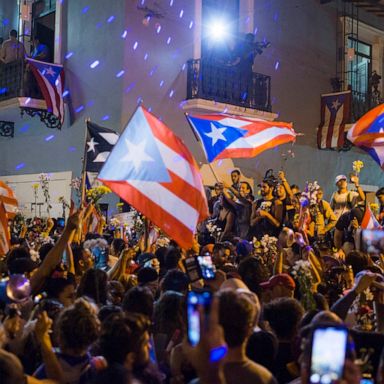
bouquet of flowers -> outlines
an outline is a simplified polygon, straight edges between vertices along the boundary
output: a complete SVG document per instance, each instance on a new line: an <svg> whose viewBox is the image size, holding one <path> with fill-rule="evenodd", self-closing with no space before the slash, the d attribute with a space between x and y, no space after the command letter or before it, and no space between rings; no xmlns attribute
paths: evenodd
<svg viewBox="0 0 384 384"><path fill-rule="evenodd" d="M215 239L217 242L220 237L222 232L222 229L215 224L214 221L208 221L206 225L206 228L207 230L214 239L215 237Z"/></svg>
<svg viewBox="0 0 384 384"><path fill-rule="evenodd" d="M379 213L379 205L376 203L370 203L370 208L371 210L374 215L378 215Z"/></svg>
<svg viewBox="0 0 384 384"><path fill-rule="evenodd" d="M358 330L370 332L374 329L375 318L375 314L373 310L373 303L374 297L372 293L369 288L365 289L355 300L350 309L350 312L354 313L356 320L356 327Z"/></svg>
<svg viewBox="0 0 384 384"><path fill-rule="evenodd" d="M116 227L120 227L121 224L118 218L114 217L112 219L111 217L109 224L111 228L111 229L115 229Z"/></svg>
<svg viewBox="0 0 384 384"><path fill-rule="evenodd" d="M291 269L291 274L295 280L299 287L300 296L300 300L303 306L307 311L315 308L316 306L312 293L313 279L312 275L310 262L305 260L297 260Z"/></svg>
<svg viewBox="0 0 384 384"><path fill-rule="evenodd" d="M255 249L256 256L261 262L263 264L268 268L270 272L272 272L276 259L278 252L278 245L277 247L278 240L276 237L270 236L267 234L262 237L260 241L253 237L253 245Z"/></svg>
<svg viewBox="0 0 384 384"><path fill-rule="evenodd" d="M99 200L106 194L111 193L111 190L107 187L102 185L89 189L87 192L87 197L88 201L96 205Z"/></svg>
<svg viewBox="0 0 384 384"><path fill-rule="evenodd" d="M132 217L133 225L133 229L135 232L137 236L137 238L139 238L144 234L145 230L145 218L141 213L136 210L132 210L133 214Z"/></svg>
<svg viewBox="0 0 384 384"><path fill-rule="evenodd" d="M124 205L124 203L120 202L119 201L116 205L116 207L118 211L118 213L122 213L122 208Z"/></svg>
<svg viewBox="0 0 384 384"><path fill-rule="evenodd" d="M50 179L49 175L45 173L41 173L39 176L39 179L40 183L44 196L47 209L48 217L50 214L50 210L52 207L50 202L49 183Z"/></svg>
<svg viewBox="0 0 384 384"><path fill-rule="evenodd" d="M359 160L356 160L355 162L354 160L352 164L353 170L356 176L358 176L360 174L361 170L364 166L364 165L363 161Z"/></svg>
<svg viewBox="0 0 384 384"><path fill-rule="evenodd" d="M317 193L320 188L320 187L317 182L318 181L315 181L312 183L307 182L306 186L305 191L301 193L300 202L301 206L304 207L308 207L313 206L317 204Z"/></svg>

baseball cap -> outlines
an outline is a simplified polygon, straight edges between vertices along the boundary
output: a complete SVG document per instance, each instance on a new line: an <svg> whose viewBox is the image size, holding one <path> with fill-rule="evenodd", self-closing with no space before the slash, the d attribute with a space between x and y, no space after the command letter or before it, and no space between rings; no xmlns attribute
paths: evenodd
<svg viewBox="0 0 384 384"><path fill-rule="evenodd" d="M339 175L337 176L336 176L335 180L335 184L336 184L341 180L347 180L347 177L344 175Z"/></svg>
<svg viewBox="0 0 384 384"><path fill-rule="evenodd" d="M144 284L159 280L158 279L158 275L157 271L153 268L149 267L144 267L139 270L137 275L138 283L140 284Z"/></svg>
<svg viewBox="0 0 384 384"><path fill-rule="evenodd" d="M281 273L273 276L267 281L259 284L263 289L267 289L272 288L278 285L282 285L293 290L294 290L296 286L295 282L291 276L285 273Z"/></svg>

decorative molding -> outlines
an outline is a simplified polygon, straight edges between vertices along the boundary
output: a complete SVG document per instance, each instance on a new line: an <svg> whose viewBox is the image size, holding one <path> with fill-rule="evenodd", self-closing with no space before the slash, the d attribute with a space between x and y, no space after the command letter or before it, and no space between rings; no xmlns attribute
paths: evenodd
<svg viewBox="0 0 384 384"><path fill-rule="evenodd" d="M6 121L0 121L0 136L5 137L14 137L14 122Z"/></svg>
<svg viewBox="0 0 384 384"><path fill-rule="evenodd" d="M224 112L228 114L247 117L253 118L257 118L269 121L273 121L279 116L275 113L258 110L250 108L246 108L229 104L222 103L203 99L198 98L194 99L189 99L182 102L182 109L187 112L196 113L211 113L215 112L222 113Z"/></svg>
<svg viewBox="0 0 384 384"><path fill-rule="evenodd" d="M20 107L21 115L22 116L23 116L25 112L27 115L32 117L39 116L40 120L49 128L54 129L61 129L61 122L56 116L44 109L38 109L27 107Z"/></svg>

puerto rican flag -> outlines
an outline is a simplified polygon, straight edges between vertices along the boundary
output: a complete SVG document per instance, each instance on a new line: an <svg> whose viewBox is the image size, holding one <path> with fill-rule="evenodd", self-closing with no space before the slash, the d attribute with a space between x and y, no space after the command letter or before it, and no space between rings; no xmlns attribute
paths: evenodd
<svg viewBox="0 0 384 384"><path fill-rule="evenodd" d="M49 63L27 58L28 63L41 91L47 106L47 111L51 113L60 120L60 126L62 126L64 119L64 103L63 99L64 85L64 71L62 65Z"/></svg>
<svg viewBox="0 0 384 384"><path fill-rule="evenodd" d="M354 145L360 148L368 153L380 166L384 171L384 103L371 110L360 118L351 128L348 132L347 137Z"/></svg>
<svg viewBox="0 0 384 384"><path fill-rule="evenodd" d="M163 123L140 105L134 114L112 150L99 174L98 179L126 202L130 204L184 248L190 248L193 243L193 237L197 224L208 216L208 210L206 197L198 167L192 155L182 141Z"/></svg>
<svg viewBox="0 0 384 384"><path fill-rule="evenodd" d="M187 119L198 136L203 146L204 151L208 161L211 162L218 159L231 158L247 158L254 157L266 150L288 142L294 142L296 138L296 133L293 129L291 123L279 122L271 122L259 119L247 118L222 114L215 114L211 115L187 115Z"/></svg>
<svg viewBox="0 0 384 384"><path fill-rule="evenodd" d="M351 91L347 91L345 92L341 92L321 95L321 121L317 133L317 143L319 149L342 149L345 143L345 125L349 123L351 119Z"/></svg>
<svg viewBox="0 0 384 384"><path fill-rule="evenodd" d="M10 248L10 237L8 227L8 219L6 211L3 203L0 200L0 256L2 257L6 255Z"/></svg>
<svg viewBox="0 0 384 384"><path fill-rule="evenodd" d="M361 224L361 228L364 229L379 229L383 228L381 226L375 217L369 206L370 205L367 205Z"/></svg>
<svg viewBox="0 0 384 384"><path fill-rule="evenodd" d="M16 215L18 208L18 202L15 196L13 191L5 182L1 181L0 182L0 204L3 204L4 209L7 216L7 218L12 218Z"/></svg>

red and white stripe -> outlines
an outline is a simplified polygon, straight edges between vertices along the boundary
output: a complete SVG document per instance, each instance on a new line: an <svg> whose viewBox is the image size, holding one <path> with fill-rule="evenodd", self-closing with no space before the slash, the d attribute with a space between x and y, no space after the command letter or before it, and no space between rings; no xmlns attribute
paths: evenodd
<svg viewBox="0 0 384 384"><path fill-rule="evenodd" d="M233 142L214 159L237 158L245 158L254 157L267 150L286 143L295 141L297 135L292 126L292 123L280 122L271 122L259 119L253 118L234 117L230 115L221 114L219 115L209 115L209 120L214 120L225 126L234 127L247 131L247 133ZM207 115L197 116L197 118L207 118Z"/></svg>
<svg viewBox="0 0 384 384"><path fill-rule="evenodd" d="M367 205L361 224L361 228L364 229L380 229L381 227L379 223L375 217L369 206Z"/></svg>
<svg viewBox="0 0 384 384"><path fill-rule="evenodd" d="M184 248L190 248L193 243L193 237L197 224L208 216L208 211L206 197L199 169L192 155L183 143L167 126L141 107L157 143L160 154L171 178L171 182L140 181L136 180L120 181L102 180L102 182L123 199L131 204L152 222L160 228Z"/></svg>
<svg viewBox="0 0 384 384"><path fill-rule="evenodd" d="M10 248L10 237L8 227L8 220L6 211L3 203L1 201L0 203L0 255L1 257L5 255L6 255Z"/></svg>
<svg viewBox="0 0 384 384"><path fill-rule="evenodd" d="M351 91L343 92L328 94L321 95L321 121L319 126L317 135L318 147L320 149L337 149L343 147L345 140L345 125L350 121L351 105ZM338 101L337 95L344 96L344 103L339 108L336 113L331 113L331 112L328 106L328 102L331 98Z"/></svg>
<svg viewBox="0 0 384 384"><path fill-rule="evenodd" d="M56 81L55 86L52 86L50 82L39 71L32 63L40 63L46 65L47 63L38 61L33 59L28 59L28 61L31 65L30 67L35 77L47 105L47 109L60 120L62 125L64 121L64 102L62 94L63 94L64 76L64 72L62 69ZM54 64L49 64L53 67L59 67L64 68L60 65Z"/></svg>
<svg viewBox="0 0 384 384"><path fill-rule="evenodd" d="M15 196L13 191L5 182L1 181L0 182L0 204L3 204L6 213L8 218L12 218L16 215L18 208L18 202Z"/></svg>

